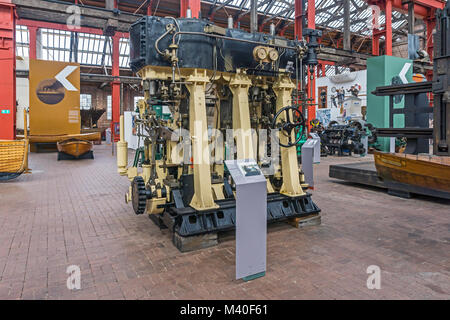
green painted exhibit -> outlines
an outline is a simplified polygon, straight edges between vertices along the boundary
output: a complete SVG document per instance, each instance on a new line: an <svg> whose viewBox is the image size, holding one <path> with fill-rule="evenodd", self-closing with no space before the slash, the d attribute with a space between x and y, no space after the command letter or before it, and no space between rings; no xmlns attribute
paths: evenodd
<svg viewBox="0 0 450 320"><path fill-rule="evenodd" d="M389 97L375 96L372 93L377 87L403 83L406 78L407 83L412 82L412 60L391 56L380 56L367 59L367 121L378 128L389 128ZM404 115L394 115L394 127L400 128L404 127ZM383 151L389 151L389 138L383 138L379 137L378 139L380 146ZM394 104L394 108L404 108L404 98L402 97L401 102Z"/></svg>

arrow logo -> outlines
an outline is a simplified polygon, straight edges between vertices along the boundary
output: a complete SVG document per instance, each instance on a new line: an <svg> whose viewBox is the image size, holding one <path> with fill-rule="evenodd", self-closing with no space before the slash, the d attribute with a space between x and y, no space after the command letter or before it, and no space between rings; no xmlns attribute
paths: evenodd
<svg viewBox="0 0 450 320"><path fill-rule="evenodd" d="M406 78L406 74L410 68L411 67L411 63L405 63L405 64L399 74L399 76L403 83L406 84L408 83L408 80Z"/></svg>
<svg viewBox="0 0 450 320"><path fill-rule="evenodd" d="M66 66L61 72L55 76L55 79L59 81L68 91L78 91L78 90L72 83L67 80L67 77L75 71L78 67L79 66Z"/></svg>

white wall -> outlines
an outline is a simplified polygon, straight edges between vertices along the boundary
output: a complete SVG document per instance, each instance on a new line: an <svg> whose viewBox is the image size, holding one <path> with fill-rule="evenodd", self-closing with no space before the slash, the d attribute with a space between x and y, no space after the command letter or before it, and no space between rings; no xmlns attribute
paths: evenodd
<svg viewBox="0 0 450 320"><path fill-rule="evenodd" d="M127 112L124 112L124 137L126 142L128 142L128 148L131 149L136 150L138 146L139 139L138 138L133 132L134 124L134 120L137 115L137 113L129 111L125 111ZM143 142L142 140L140 146L143 146Z"/></svg>
<svg viewBox="0 0 450 320"><path fill-rule="evenodd" d="M16 99L18 103L17 109L16 120L16 125L17 129L23 130L24 128L23 114L24 108L29 108L29 82L28 78L16 78ZM29 59L20 57L16 61L16 71L29 71ZM29 117L28 119L28 125L29 123Z"/></svg>
<svg viewBox="0 0 450 320"><path fill-rule="evenodd" d="M323 111L327 109L319 109L319 106L316 106L316 113L320 112L329 113L330 115L330 121L337 120L337 118L340 114L339 108L334 108L331 97L333 95L332 90L333 87L339 88L344 87L346 94L346 98L352 95L347 91L352 85L357 84L361 85L361 89L359 93L359 98L362 100L361 103L362 106L367 106L367 70L362 70L349 73L346 75L316 78L316 91L317 103L320 98L319 91L319 87L327 86L327 101L328 111ZM347 81L340 82L344 80Z"/></svg>

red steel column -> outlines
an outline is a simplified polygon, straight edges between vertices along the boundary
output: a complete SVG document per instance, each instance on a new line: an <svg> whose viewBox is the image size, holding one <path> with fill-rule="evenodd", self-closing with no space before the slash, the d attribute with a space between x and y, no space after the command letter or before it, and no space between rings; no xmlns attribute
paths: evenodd
<svg viewBox="0 0 450 320"><path fill-rule="evenodd" d="M294 31L295 37L298 37L301 41L302 37L303 19L303 15L302 0L295 0L295 20Z"/></svg>
<svg viewBox="0 0 450 320"><path fill-rule="evenodd" d="M433 31L436 26L436 22L435 17L430 17L425 20L426 24L427 36L426 42L427 40L427 53L429 54L430 60L431 62L433 58L434 42L433 35Z"/></svg>
<svg viewBox="0 0 450 320"><path fill-rule="evenodd" d="M120 120L121 112L120 108L121 96L120 69L120 34L116 33L112 38L112 52L111 56L112 62L112 75L114 79L111 83L112 92L111 96L112 100L112 119L111 124L112 140L115 142L119 141L120 137ZM118 1L116 0L114 2L114 8L118 9Z"/></svg>
<svg viewBox="0 0 450 320"><path fill-rule="evenodd" d="M30 26L32 27L28 27L29 33L29 58L32 59L37 59L37 37L38 27Z"/></svg>
<svg viewBox="0 0 450 320"><path fill-rule="evenodd" d="M381 35L384 34L385 31L377 28L378 24L378 17L377 13L373 8L372 10L372 54L378 56L380 53L379 47L380 39ZM369 6L370 5L374 5L378 6L381 11L381 5L383 4L376 0L372 0L368 1Z"/></svg>
<svg viewBox="0 0 450 320"><path fill-rule="evenodd" d="M186 17L186 13L188 6L187 2L189 1L187 0L180 0L180 16L181 18L185 18Z"/></svg>
<svg viewBox="0 0 450 320"><path fill-rule="evenodd" d="M372 42L372 54L376 56L380 55L379 54L379 43L380 35L376 33L380 32L379 31L378 29L373 29Z"/></svg>
<svg viewBox="0 0 450 320"><path fill-rule="evenodd" d="M152 10L153 0L150 0L147 7L147 15L150 16L152 15Z"/></svg>
<svg viewBox="0 0 450 320"><path fill-rule="evenodd" d="M392 56L392 0L386 0L385 11L386 22L385 29L385 47L386 51L385 54L389 56Z"/></svg>
<svg viewBox="0 0 450 320"><path fill-rule="evenodd" d="M426 19L425 18L427 34L426 45L427 52L429 55L430 61L433 61L434 47L433 31L436 26L436 20L434 16ZM428 81L432 81L433 77L433 71L429 69L426 73L426 77ZM433 9L433 11L433 16L435 13Z"/></svg>
<svg viewBox="0 0 450 320"><path fill-rule="evenodd" d="M307 94L313 105L308 106L308 113L307 122L308 130L310 130L310 126L309 121L315 119L316 115L316 87L315 70L310 71L308 67L308 87L307 85L308 90ZM308 0L307 16L308 22L308 29L315 29L315 0Z"/></svg>
<svg viewBox="0 0 450 320"><path fill-rule="evenodd" d="M120 43L120 35L116 35L112 37L113 44L112 49L112 76L117 78L111 83L112 91L112 117L111 128L114 139L114 141L118 141L120 136L119 128L120 112L120 105L121 83L119 79L120 74L119 63L120 55L119 51Z"/></svg>
<svg viewBox="0 0 450 320"><path fill-rule="evenodd" d="M199 18L201 9L201 1L199 0L180 0L180 17L184 18L186 17L187 9L190 8L192 13L192 17L195 18Z"/></svg>
<svg viewBox="0 0 450 320"><path fill-rule="evenodd" d="M14 140L16 127L15 123L16 117L16 77L15 70L16 66L15 25L15 6L11 0L0 0L0 69L2 73L0 80L0 139L9 140Z"/></svg>
<svg viewBox="0 0 450 320"><path fill-rule="evenodd" d="M329 65L334 65L335 63L331 61L322 60L318 60L319 64L318 67L318 71L317 73L318 77L324 77L326 76L326 66ZM319 76L319 70L321 71Z"/></svg>

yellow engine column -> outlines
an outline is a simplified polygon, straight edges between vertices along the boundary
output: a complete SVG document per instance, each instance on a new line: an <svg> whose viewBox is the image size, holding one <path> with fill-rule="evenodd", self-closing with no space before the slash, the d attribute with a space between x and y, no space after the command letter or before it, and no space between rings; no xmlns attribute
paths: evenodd
<svg viewBox="0 0 450 320"><path fill-rule="evenodd" d="M281 147L280 145L281 155L281 164L283 183L280 192L285 195L293 197L300 196L305 194L301 188L299 176L299 171L296 148L295 146L289 148ZM277 97L276 104L276 110L277 112L284 107L291 105L292 90L296 87L288 76L283 75L279 77L275 84L273 85L273 89ZM289 142L289 137L284 133L281 130L279 134L280 143L287 145ZM296 139L294 130L291 134L291 141L295 141ZM280 114L280 120L284 120L284 114ZM293 119L292 111L289 111L290 115L290 119Z"/></svg>
<svg viewBox="0 0 450 320"><path fill-rule="evenodd" d="M207 122L205 96L206 85L209 81L206 72L195 69L192 74L186 80L189 84L186 85L190 95L189 113L190 123L190 133L192 141L192 152L194 180L194 195L190 204L195 209L199 211L218 208L213 199L211 179L211 172L209 156L209 150L207 128Z"/></svg>
<svg viewBox="0 0 450 320"><path fill-rule="evenodd" d="M251 127L248 93L251 83L250 79L246 75L237 73L231 80L229 85L233 96L233 117L232 115L234 135L236 139L237 155L237 159L254 159L254 152Z"/></svg>

